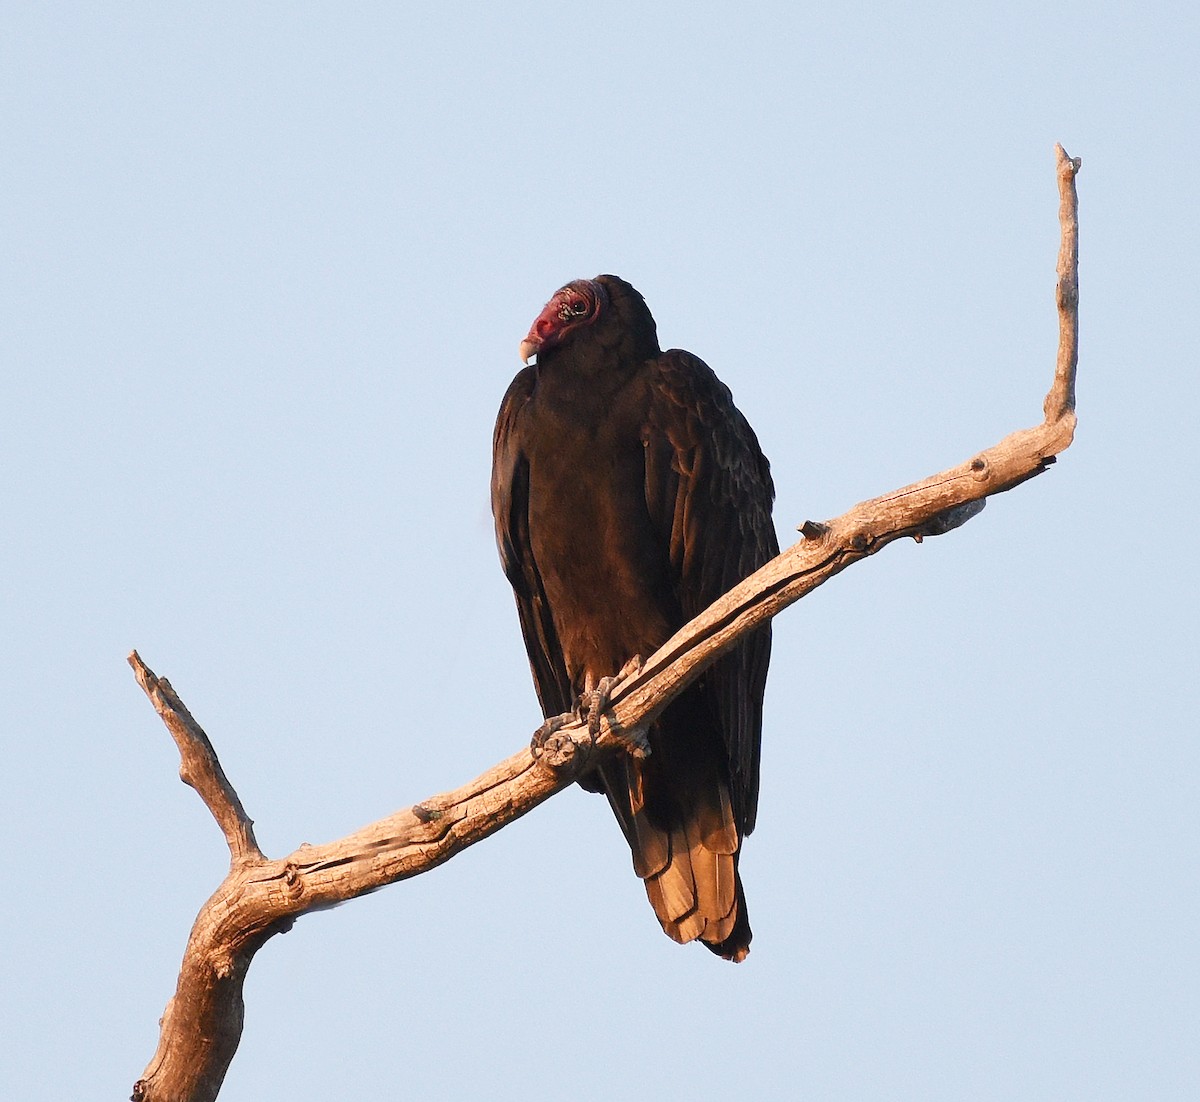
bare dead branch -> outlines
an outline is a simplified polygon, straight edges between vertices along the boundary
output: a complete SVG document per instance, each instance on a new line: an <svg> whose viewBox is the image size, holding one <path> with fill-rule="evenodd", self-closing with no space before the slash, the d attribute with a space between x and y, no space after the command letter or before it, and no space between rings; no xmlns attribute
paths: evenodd
<svg viewBox="0 0 1200 1102"><path fill-rule="evenodd" d="M622 751L634 730L649 722L700 673L745 634L850 565L902 537L922 538L945 533L980 512L987 497L1008 490L1044 470L1073 439L1077 359L1078 255L1076 176L1081 164L1057 147L1061 234L1057 296L1061 333L1055 373L1040 426L1016 432L956 467L858 505L835 520L802 525L803 539L741 583L681 630L640 667L623 670L599 725L568 716L555 734L555 752L537 757L525 748L458 790L427 799L330 844L302 847L284 859L268 860L256 844L251 823L208 738L166 681L155 676L134 652L130 657L136 676L180 747L182 779L198 791L224 833L232 858L229 875L200 911L188 941L176 991L163 1016L158 1049L132 1094L136 1102L208 1102L215 1099L240 1039L243 1016L242 984L254 954L272 935L286 931L299 915L336 904L429 870L521 816L569 784L591 754Z"/></svg>
<svg viewBox="0 0 1200 1102"><path fill-rule="evenodd" d="M1044 406L1046 421L1059 421L1075 410L1075 384L1078 354L1078 232L1076 178L1081 166L1081 158L1070 159L1060 143L1055 146L1060 197L1059 219L1061 230L1061 240L1057 269L1058 278L1057 299L1060 327L1060 336L1055 380Z"/></svg>
<svg viewBox="0 0 1200 1102"><path fill-rule="evenodd" d="M233 864L264 859L254 835L252 822L246 813L236 792L225 776L210 740L166 680L157 678L134 651L127 657L136 678L173 736L181 755L180 778L196 790L216 820L226 838Z"/></svg>

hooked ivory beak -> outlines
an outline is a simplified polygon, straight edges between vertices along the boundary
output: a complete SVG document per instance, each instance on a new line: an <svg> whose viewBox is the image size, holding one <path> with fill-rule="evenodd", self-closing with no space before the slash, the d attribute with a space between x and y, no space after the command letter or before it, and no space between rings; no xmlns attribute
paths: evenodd
<svg viewBox="0 0 1200 1102"><path fill-rule="evenodd" d="M519 355L522 363L527 365L532 357L537 354L541 345L540 341L531 339L527 337L520 342L519 349Z"/></svg>

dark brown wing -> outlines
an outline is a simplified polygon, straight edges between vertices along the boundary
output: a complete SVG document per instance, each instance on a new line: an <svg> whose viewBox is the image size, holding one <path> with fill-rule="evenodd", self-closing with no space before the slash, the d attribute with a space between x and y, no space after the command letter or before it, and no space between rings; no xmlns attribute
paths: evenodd
<svg viewBox="0 0 1200 1102"><path fill-rule="evenodd" d="M729 390L702 360L686 352L671 349L657 359L650 387L652 396L645 445L647 506L668 550L684 620L693 618L748 575L779 553L771 513L774 491L768 463L748 422L735 407ZM762 707L771 640L769 625L755 631L704 676L705 696L720 728L728 757L734 815L740 834L748 834L754 827L758 794Z"/></svg>
<svg viewBox="0 0 1200 1102"><path fill-rule="evenodd" d="M503 569L514 590L521 627L536 689L543 713L547 718L568 711L572 705L572 694L565 661L540 577L533 559L528 524L528 460L522 453L516 423L521 409L531 396L536 378L536 368L527 367L516 375L503 400L494 430L491 496L497 542Z"/></svg>

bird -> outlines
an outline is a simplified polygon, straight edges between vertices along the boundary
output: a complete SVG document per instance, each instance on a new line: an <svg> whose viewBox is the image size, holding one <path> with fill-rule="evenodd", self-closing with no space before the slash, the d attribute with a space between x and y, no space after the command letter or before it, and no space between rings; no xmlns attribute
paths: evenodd
<svg viewBox="0 0 1200 1102"><path fill-rule="evenodd" d="M563 285L540 312L518 348L523 365L502 400L493 435L492 508L501 563L513 590L536 691L546 720L571 710L630 662L643 659L724 593L779 553L771 513L774 491L768 460L726 385L695 354L659 346L656 323L641 294L622 278L606 274ZM771 643L770 623L751 632L668 705L646 733L650 753L602 755L577 779L584 789L605 794L631 848L634 868L665 933L680 944L698 940L718 956L737 962L747 956L752 935L738 865L743 841L756 824L763 701Z"/></svg>

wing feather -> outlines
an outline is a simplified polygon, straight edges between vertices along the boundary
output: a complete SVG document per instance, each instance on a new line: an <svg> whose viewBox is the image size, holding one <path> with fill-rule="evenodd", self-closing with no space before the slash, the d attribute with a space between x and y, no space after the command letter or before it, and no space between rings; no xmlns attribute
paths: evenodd
<svg viewBox="0 0 1200 1102"><path fill-rule="evenodd" d="M539 701L546 718L570 710L572 695L566 664L539 572L533 556L529 531L529 465L520 443L520 415L533 390L537 375L533 367L520 371L504 396L494 431L491 494L497 543L504 571L514 590L521 628Z"/></svg>
<svg viewBox="0 0 1200 1102"><path fill-rule="evenodd" d="M774 493L769 467L751 427L734 405L730 391L701 359L686 352L672 349L658 357L652 381L646 445L647 505L655 525L665 534L682 613L689 620L779 552L771 511ZM762 707L771 638L769 625L755 631L705 674L706 695L723 735L730 776L734 816L741 834L748 834L754 826L758 794Z"/></svg>

